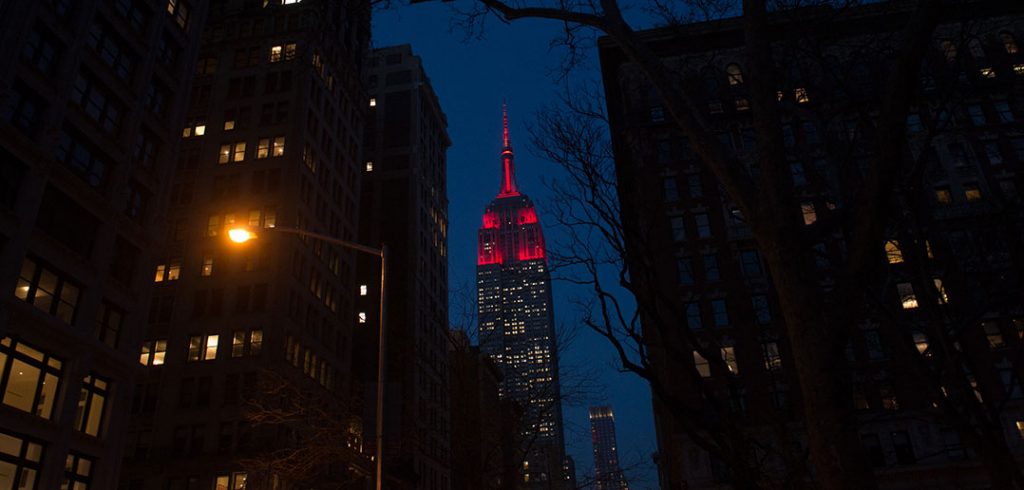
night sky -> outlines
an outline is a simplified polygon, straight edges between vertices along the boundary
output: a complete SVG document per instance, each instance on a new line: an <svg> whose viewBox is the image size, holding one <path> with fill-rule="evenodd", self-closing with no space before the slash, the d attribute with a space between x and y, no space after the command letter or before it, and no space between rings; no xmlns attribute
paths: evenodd
<svg viewBox="0 0 1024 490"><path fill-rule="evenodd" d="M450 10L446 4L430 2L375 13L373 43L377 47L408 43L421 59L447 117L452 145L448 152L449 242L450 289L475 296L476 235L485 205L496 196L500 180L501 118L502 98L508 101L512 144L515 151L519 189L530 196L543 214L549 192L542 181L557 175L556 165L541 160L530 146L527 127L537 111L556 102L559 86L550 73L557 68L563 52L549 47L559 28L558 22L525 20L506 25L491 18L485 38L466 40L466 32L449 29ZM635 375L617 371L615 353L605 339L579 326L574 342L561 354L563 370L577 370L581 366L595 369L604 393L597 393L580 405L563 405L568 453L576 460L577 476L582 480L594 474L586 404L610 404L615 411L620 459L633 489L657 488L656 472L649 456L656 450L649 387ZM556 323L572 329L578 315L568 300L587 293L564 282L554 282ZM466 324L464 301L453 298L451 320L454 325ZM599 80L598 64L593 61L574 72L575 78ZM558 240L559 230L540 216L549 246Z"/></svg>

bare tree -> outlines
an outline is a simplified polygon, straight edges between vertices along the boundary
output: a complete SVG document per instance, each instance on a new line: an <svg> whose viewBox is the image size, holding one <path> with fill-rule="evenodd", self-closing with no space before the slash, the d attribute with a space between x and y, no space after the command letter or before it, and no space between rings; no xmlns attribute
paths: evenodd
<svg viewBox="0 0 1024 490"><path fill-rule="evenodd" d="M265 447L257 447L251 454L239 461L248 476L247 488L271 490L284 483L314 490L352 490L365 488L373 471L372 462L362 450L362 423L339 398L326 393L310 379L289 379L271 370L260 371L258 390L246 402L245 419L256 434L263 434L273 443Z"/></svg>

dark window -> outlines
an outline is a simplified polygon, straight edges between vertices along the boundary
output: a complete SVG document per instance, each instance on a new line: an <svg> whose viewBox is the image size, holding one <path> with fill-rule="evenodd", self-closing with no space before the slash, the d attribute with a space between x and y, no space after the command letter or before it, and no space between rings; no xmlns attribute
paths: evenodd
<svg viewBox="0 0 1024 490"><path fill-rule="evenodd" d="M19 80L13 87L11 94L12 96L10 118L11 124L23 132L26 136L32 136L38 130L46 105L42 98L36 94Z"/></svg>
<svg viewBox="0 0 1024 490"><path fill-rule="evenodd" d="M5 150L0 149L0 205L12 209L17 201L18 192L20 188L21 181L25 174L27 168L19 160Z"/></svg>
<svg viewBox="0 0 1024 490"><path fill-rule="evenodd" d="M139 32L144 31L149 11L145 4L140 0L114 0L114 10L135 30Z"/></svg>
<svg viewBox="0 0 1024 490"><path fill-rule="evenodd" d="M96 336L98 340L112 348L117 348L119 336L121 331L124 318L124 311L114 306L106 301L102 301L96 321Z"/></svg>
<svg viewBox="0 0 1024 490"><path fill-rule="evenodd" d="M767 296L761 295L752 296L752 306L753 308L755 321L759 324L767 324L771 322L771 313Z"/></svg>
<svg viewBox="0 0 1024 490"><path fill-rule="evenodd" d="M705 280L712 281L720 280L720 272L716 254L708 254L703 256L703 261Z"/></svg>
<svg viewBox="0 0 1024 490"><path fill-rule="evenodd" d="M679 284L686 285L690 285L694 284L694 280L692 262L691 258L677 258L677 276Z"/></svg>
<svg viewBox="0 0 1024 490"><path fill-rule="evenodd" d="M69 324L73 322L81 292L80 287L58 272L40 264L34 259L26 257L23 262L15 290L15 297L33 305L40 310L56 317L62 321Z"/></svg>
<svg viewBox="0 0 1024 490"><path fill-rule="evenodd" d="M717 299L710 302L715 326L720 327L727 326L729 323L729 318L725 299Z"/></svg>
<svg viewBox="0 0 1024 490"><path fill-rule="evenodd" d="M97 19L93 24L88 37L86 41L95 51L102 61L110 67L117 76L123 80L129 79L136 64L136 57L126 48L127 44L124 40L117 36L111 28Z"/></svg>
<svg viewBox="0 0 1024 490"><path fill-rule="evenodd" d="M83 180L92 187L103 188L106 183L106 177L111 167L110 160L92 145L86 142L84 138L76 132L65 129L61 134L55 154L55 158L73 171Z"/></svg>
<svg viewBox="0 0 1024 490"><path fill-rule="evenodd" d="M143 99L144 107L151 111L155 115L159 116L163 115L170 99L169 90L157 81L153 80L148 87Z"/></svg>
<svg viewBox="0 0 1024 490"><path fill-rule="evenodd" d="M695 330L702 328L702 321L700 303L696 302L690 302L685 304L685 314L687 326L689 328Z"/></svg>
<svg viewBox="0 0 1024 490"><path fill-rule="evenodd" d="M175 296L163 296L159 297L154 297L151 301L148 321L153 324L168 323L171 319L173 314L174 300Z"/></svg>
<svg viewBox="0 0 1024 490"><path fill-rule="evenodd" d="M745 277L752 278L761 277L763 273L758 251L756 250L743 250L740 252L741 258L741 267Z"/></svg>
<svg viewBox="0 0 1024 490"><path fill-rule="evenodd" d="M108 133L113 134L118 131L124 109L114 98L109 90L104 87L91 75L81 72L78 76L73 87L71 99L79 105L88 117L94 121L99 127Z"/></svg>
<svg viewBox="0 0 1024 490"><path fill-rule="evenodd" d="M913 464L916 460L914 453L912 444L908 432L901 431L891 433L896 459L899 464Z"/></svg>
<svg viewBox="0 0 1024 490"><path fill-rule="evenodd" d="M144 129L139 131L135 142L133 146L131 161L133 165L137 165L148 170L152 168L156 160L159 149L159 142L156 136L152 133Z"/></svg>
<svg viewBox="0 0 1024 490"><path fill-rule="evenodd" d="M142 188L140 183L133 181L128 185L128 198L125 207L124 214L136 222L142 223L145 217L145 213L150 196L149 192Z"/></svg>
<svg viewBox="0 0 1024 490"><path fill-rule="evenodd" d="M693 215L696 223L697 233L699 238L707 238L711 236L711 229L708 215L703 213Z"/></svg>
<svg viewBox="0 0 1024 490"><path fill-rule="evenodd" d="M52 71L60 51L60 43L52 33L44 26L37 23L29 34L22 52L22 59L44 74L50 74Z"/></svg>
<svg viewBox="0 0 1024 490"><path fill-rule="evenodd" d="M113 257L110 265L109 272L110 277L116 280L126 286L131 286L132 279L140 250L120 235L115 239Z"/></svg>
<svg viewBox="0 0 1024 490"><path fill-rule="evenodd" d="M880 467L885 466L886 463L884 454L877 434L864 434L861 436L862 442L862 446L870 463L875 467Z"/></svg>

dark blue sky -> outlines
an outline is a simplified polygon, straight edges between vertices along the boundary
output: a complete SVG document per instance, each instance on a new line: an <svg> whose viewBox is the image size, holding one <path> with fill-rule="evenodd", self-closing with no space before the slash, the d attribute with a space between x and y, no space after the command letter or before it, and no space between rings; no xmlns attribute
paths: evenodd
<svg viewBox="0 0 1024 490"><path fill-rule="evenodd" d="M519 189L529 195L543 212L549 194L541 180L557 175L556 165L540 160L530 146L526 128L539 108L556 103L559 87L549 74L557 67L563 52L550 48L550 41L557 35L559 23L527 20L505 25L491 18L485 38L466 40L465 32L448 29L451 15L447 4L428 2L375 13L373 37L377 47L408 43L421 58L448 119L452 146L448 152L450 288L474 294L477 232L485 205L496 196L500 178L499 154L501 146L501 99L508 101L512 143L515 148ZM649 389L636 375L616 371L615 354L607 341L581 326L573 343L562 354L563 371L581 366L595 369L605 393L592 396L585 404L611 404L616 414L619 454L633 489L657 488L656 473L649 457L656 450ZM594 474L586 405L563 406L568 452L575 458L579 478ZM568 300L587 293L561 281L554 284L556 322L571 329L579 316ZM596 61L576 71L574 78L598 80ZM541 216L549 245L557 241L559 230ZM465 323L460 306L452 304L453 323Z"/></svg>

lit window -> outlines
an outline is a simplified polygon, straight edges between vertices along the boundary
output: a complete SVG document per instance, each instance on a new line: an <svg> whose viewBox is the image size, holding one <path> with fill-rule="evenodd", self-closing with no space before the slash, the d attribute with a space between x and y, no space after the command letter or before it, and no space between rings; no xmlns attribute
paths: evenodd
<svg viewBox="0 0 1024 490"><path fill-rule="evenodd" d="M257 153L256 158L259 159L267 158L270 153L270 138L261 138L258 142Z"/></svg>
<svg viewBox="0 0 1024 490"><path fill-rule="evenodd" d="M180 28L184 29L187 26L189 18L189 10L187 2L184 0L168 0L167 9L168 14L172 15Z"/></svg>
<svg viewBox="0 0 1024 490"><path fill-rule="evenodd" d="M192 127L186 127L183 129L182 136L183 138L187 138L191 136L192 131Z"/></svg>
<svg viewBox="0 0 1024 490"><path fill-rule="evenodd" d="M740 68L737 64L730 64L726 69L729 85L733 86L738 85L742 85L744 81L742 72Z"/></svg>
<svg viewBox="0 0 1024 490"><path fill-rule="evenodd" d="M376 98L370 98L369 101L369 107L376 107L377 103L376 102Z"/></svg>
<svg viewBox="0 0 1024 490"><path fill-rule="evenodd" d="M1016 421L1016 428L1018 432L1018 436L1022 439L1024 439L1024 421Z"/></svg>
<svg viewBox="0 0 1024 490"><path fill-rule="evenodd" d="M108 381L91 374L84 378L76 410L76 419L74 428L89 435L98 436L103 418L106 401L108 397Z"/></svg>
<svg viewBox="0 0 1024 490"><path fill-rule="evenodd" d="M985 67L980 69L979 70L979 74L984 78L991 79L996 77L996 73L993 68L989 67Z"/></svg>
<svg viewBox="0 0 1024 490"><path fill-rule="evenodd" d="M937 278L933 278L933 282L937 292L937 300L939 304L946 304L948 301L948 296L941 279Z"/></svg>
<svg viewBox="0 0 1024 490"><path fill-rule="evenodd" d="M374 162L372 161L367 161L365 165L365 170L368 172L372 172L374 169Z"/></svg>
<svg viewBox="0 0 1024 490"><path fill-rule="evenodd" d="M952 197L950 189L946 187L935 188L935 194L936 202L943 204L950 204L952 201Z"/></svg>
<svg viewBox="0 0 1024 490"><path fill-rule="evenodd" d="M360 285L359 288L359 295L362 296L366 296L368 293L368 286L366 285Z"/></svg>
<svg viewBox="0 0 1024 490"><path fill-rule="evenodd" d="M0 386L4 387L2 397L3 404L35 415L44 419L50 419L54 408L62 373L62 361L8 337L3 337L0 341Z"/></svg>
<svg viewBox="0 0 1024 490"><path fill-rule="evenodd" d="M276 224L276 212L272 210L264 212L263 223L263 228L275 228Z"/></svg>
<svg viewBox="0 0 1024 490"><path fill-rule="evenodd" d="M201 272L201 277L208 277L212 275L213 267L213 257L209 256L204 256Z"/></svg>
<svg viewBox="0 0 1024 490"><path fill-rule="evenodd" d="M207 237L214 237L218 235L221 229L221 215L212 215L208 218L207 233Z"/></svg>
<svg viewBox="0 0 1024 490"><path fill-rule="evenodd" d="M899 283L897 286L897 290L903 309L913 309L918 307L918 303L911 283Z"/></svg>
<svg viewBox="0 0 1024 490"><path fill-rule="evenodd" d="M767 342L761 344L763 361L765 370L771 372L781 370L781 357L779 351L777 342Z"/></svg>
<svg viewBox="0 0 1024 490"><path fill-rule="evenodd" d="M235 121L233 120L224 120L223 130L227 131L234 130L235 128Z"/></svg>
<svg viewBox="0 0 1024 490"><path fill-rule="evenodd" d="M964 196L968 202L975 202L981 200L982 197L980 189L977 184L964 184Z"/></svg>
<svg viewBox="0 0 1024 490"><path fill-rule="evenodd" d="M815 222L817 220L815 207L813 202L801 202L801 210L803 218L805 225L809 225Z"/></svg>
<svg viewBox="0 0 1024 490"><path fill-rule="evenodd" d="M366 323L367 320L367 316L365 312L359 312L358 315L358 322L361 324Z"/></svg>
<svg viewBox="0 0 1024 490"><path fill-rule="evenodd" d="M73 451L68 453L65 464L64 480L60 488L79 490L89 490L91 483L91 472L94 462L92 459Z"/></svg>
<svg viewBox="0 0 1024 490"><path fill-rule="evenodd" d="M885 243L885 250L887 255L888 263L891 264L896 264L904 262L901 251L899 247L898 241L894 240L890 240Z"/></svg>
<svg viewBox="0 0 1024 490"><path fill-rule="evenodd" d="M54 316L67 324L73 321L80 293L80 288L68 279L57 272L41 265L34 260L26 257L23 262L20 274L15 289L15 297L35 306L39 310Z"/></svg>
<svg viewBox="0 0 1024 490"><path fill-rule="evenodd" d="M249 345L249 354L252 356L257 356L261 353L262 347L262 330L253 330L250 332Z"/></svg>
<svg viewBox="0 0 1024 490"><path fill-rule="evenodd" d="M273 139L272 156L276 157L283 156L285 147L285 136L280 136Z"/></svg>
<svg viewBox="0 0 1024 490"><path fill-rule="evenodd" d="M913 332L913 339L916 347L919 353L923 355L929 355L927 352L929 345L928 337L925 333L921 332Z"/></svg>
<svg viewBox="0 0 1024 490"><path fill-rule="evenodd" d="M1008 32L1003 32L999 35L1002 41L1005 49L1008 54L1014 54L1018 53L1019 49L1017 44L1012 34Z"/></svg>
<svg viewBox="0 0 1024 490"><path fill-rule="evenodd" d="M189 344L188 361L212 360L216 358L219 336L217 335L211 335L207 336L194 336L190 337Z"/></svg>
<svg viewBox="0 0 1024 490"><path fill-rule="evenodd" d="M235 358L244 356L245 336L245 330L238 330L233 332L232 339L232 344L231 357Z"/></svg>
<svg viewBox="0 0 1024 490"><path fill-rule="evenodd" d="M163 365L165 361L167 340L155 340L153 341L147 341L143 343L140 358L140 364L148 366Z"/></svg>
<svg viewBox="0 0 1024 490"><path fill-rule="evenodd" d="M231 162L239 162L244 161L246 146L246 142L237 142L221 145L218 163L223 164Z"/></svg>
<svg viewBox="0 0 1024 490"><path fill-rule="evenodd" d="M282 57L283 49L283 45L276 45L271 47L270 54L270 62L276 62L281 61Z"/></svg>
<svg viewBox="0 0 1024 490"><path fill-rule="evenodd" d="M1013 67L1014 74L1018 76L1024 76L1024 64L1014 64Z"/></svg>
<svg viewBox="0 0 1024 490"><path fill-rule="evenodd" d="M795 94L795 98L798 103L807 103L810 101L809 97L805 88L796 88L794 94Z"/></svg>
<svg viewBox="0 0 1024 490"><path fill-rule="evenodd" d="M205 135L205 131L206 127L205 124L195 125L194 135L197 136L201 136Z"/></svg>
<svg viewBox="0 0 1024 490"><path fill-rule="evenodd" d="M710 367L707 359L702 356L701 354L694 350L693 355L694 363L697 370L701 377L710 377Z"/></svg>
<svg viewBox="0 0 1024 490"><path fill-rule="evenodd" d="M722 359L726 365L730 373L734 374L738 374L739 372L734 350L734 347L730 346L726 346L721 348L721 353Z"/></svg>
<svg viewBox="0 0 1024 490"><path fill-rule="evenodd" d="M155 273L154 282L172 281L180 279L180 261L176 260L166 264L158 264Z"/></svg>
<svg viewBox="0 0 1024 490"><path fill-rule="evenodd" d="M8 488L29 489L36 489L36 482L40 469L40 461L43 450L42 445L14 434L0 431L0 466L3 470L2 478Z"/></svg>

